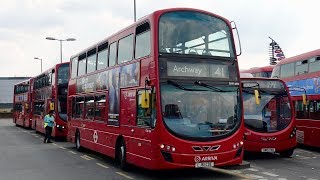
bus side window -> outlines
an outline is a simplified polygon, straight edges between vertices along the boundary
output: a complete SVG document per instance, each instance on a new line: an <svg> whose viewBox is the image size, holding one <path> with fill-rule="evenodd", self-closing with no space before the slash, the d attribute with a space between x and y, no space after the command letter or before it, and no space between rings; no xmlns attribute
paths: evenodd
<svg viewBox="0 0 320 180"><path fill-rule="evenodd" d="M94 98L93 96L89 96L85 98L85 119L93 119L94 117Z"/></svg>
<svg viewBox="0 0 320 180"><path fill-rule="evenodd" d="M75 117L78 118L82 118L84 105L84 98L82 97L77 97L76 100L76 108Z"/></svg>
<svg viewBox="0 0 320 180"><path fill-rule="evenodd" d="M149 96L149 107L147 108L142 108L142 101L144 101L144 99L142 99L142 93L145 92L145 90L139 90L137 93L137 125L140 126L149 126L154 127L156 115L156 110L155 103L156 105L155 93L151 93L151 90L147 90L146 92Z"/></svg>
<svg viewBox="0 0 320 180"><path fill-rule="evenodd" d="M94 115L96 120L105 121L106 119L106 114L105 116L106 110L106 96L104 95L96 95L95 98L95 104Z"/></svg>

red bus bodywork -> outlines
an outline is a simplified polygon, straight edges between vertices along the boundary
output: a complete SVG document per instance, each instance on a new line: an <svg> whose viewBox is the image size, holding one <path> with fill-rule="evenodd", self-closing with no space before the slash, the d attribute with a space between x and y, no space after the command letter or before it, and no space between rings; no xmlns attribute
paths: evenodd
<svg viewBox="0 0 320 180"><path fill-rule="evenodd" d="M14 94L13 105L14 109L13 114L13 122L17 125L22 126L27 128L31 128L32 126L32 118L33 114L32 103L32 90L33 78L31 78L15 85L14 86ZM25 89L21 90L22 86Z"/></svg>
<svg viewBox="0 0 320 180"><path fill-rule="evenodd" d="M258 77L269 78L271 77L272 71L274 67L273 65L269 65L271 66L258 67L254 67L247 70L242 70L239 72L244 73L251 73L254 77Z"/></svg>
<svg viewBox="0 0 320 180"><path fill-rule="evenodd" d="M178 109L174 104L168 104L161 110L161 94L160 90L161 62L167 63L165 57L172 60L171 56L162 55L158 52L159 20L165 13L176 12L198 13L219 18L225 22L229 30L231 30L230 22L223 18L208 12L192 9L177 8L157 11L141 19L134 24L114 35L76 55L71 58L72 67L70 75L77 69L78 64L90 59L92 52L99 52L106 43L110 51L112 43L122 39L130 34L137 35L138 31L149 26L150 32L150 54L140 58L134 58L130 61L117 65L78 76L76 70L75 76L71 76L69 83L68 96L68 140L75 143L77 148L84 147L104 154L114 158L118 161L124 156L126 162L148 169L167 169L195 167L197 163L203 163L210 166L225 166L241 164L243 155L243 120L241 115L241 96L237 96L239 101L231 109L236 109L237 123L230 133L213 140L191 140L181 138L169 130L168 126L163 119L166 113L163 109ZM227 79L228 83L236 86L236 92L240 93L238 61L227 61L232 69L229 73L234 79ZM150 122L139 116L148 116L140 106L142 94L150 91L151 108ZM226 131L217 129L209 129L210 135L227 133ZM195 55L184 55L182 59L189 61L200 57ZM116 103L113 95L118 98L119 113L112 112ZM181 76L179 83L194 78ZM221 126L227 124L227 119L222 119L221 122ZM231 32L231 45L234 49L233 37ZM188 49L189 53L196 50ZM93 110L96 114L92 116ZM182 58L173 56L176 59Z"/></svg>
<svg viewBox="0 0 320 180"><path fill-rule="evenodd" d="M312 51L292 57L281 60L275 67L272 74L272 77L278 77L285 81L288 87L293 89L298 88L300 89L300 92L296 91L291 91L291 95L294 103L297 123L297 142L304 145L316 147L320 147L320 140L319 142L320 134L320 96L319 92L320 72L319 66L320 58L320 49ZM303 105L302 100L302 93L306 92L308 103L307 105ZM287 66L292 71L285 71Z"/></svg>
<svg viewBox="0 0 320 180"><path fill-rule="evenodd" d="M245 127L244 150L251 152L265 152L280 153L280 155L287 157L291 156L297 144L296 139L296 124L294 116L294 108L288 88L284 82L279 79L261 78L240 78L243 84L244 114ZM254 90L260 91L260 104L255 103ZM251 85L251 87L244 87L247 85ZM256 82L257 86L253 86Z"/></svg>
<svg viewBox="0 0 320 180"><path fill-rule="evenodd" d="M53 129L52 136L65 138L67 134L67 120L66 116L67 104L66 97L67 99L67 85L69 78L69 62L58 64L39 75L34 78L33 102L34 106L34 111L33 118L34 124L33 128L38 132L45 133L44 124L44 117L50 110L54 110L55 127Z"/></svg>

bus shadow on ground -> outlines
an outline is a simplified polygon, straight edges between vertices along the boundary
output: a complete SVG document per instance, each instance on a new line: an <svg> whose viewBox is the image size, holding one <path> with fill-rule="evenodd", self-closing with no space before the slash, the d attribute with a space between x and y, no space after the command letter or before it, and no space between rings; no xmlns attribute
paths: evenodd
<svg viewBox="0 0 320 180"><path fill-rule="evenodd" d="M320 153L320 147L315 147L299 144L298 143L298 147L304 150L308 150L313 152Z"/></svg>
<svg viewBox="0 0 320 180"><path fill-rule="evenodd" d="M198 168L183 169L167 170L150 170L138 167L130 164L125 173L129 173L131 177L132 176L137 177L134 179L142 179L140 178L147 179L206 179L210 178L210 179L214 178L219 179L238 179L240 178L234 175L235 174L230 174L217 171L213 170ZM80 153L84 155L87 155L102 162L106 165L113 168L117 169L120 171L122 171L119 167L114 159L110 157L94 151L87 149L84 148ZM73 146L67 147L66 148L70 150L76 151L76 149L74 145Z"/></svg>
<svg viewBox="0 0 320 180"><path fill-rule="evenodd" d="M246 152L244 156L244 160L250 161L251 160L262 160L260 159L267 160L272 160L284 158L286 157L283 157L276 153L258 153ZM292 158L291 156L290 158Z"/></svg>

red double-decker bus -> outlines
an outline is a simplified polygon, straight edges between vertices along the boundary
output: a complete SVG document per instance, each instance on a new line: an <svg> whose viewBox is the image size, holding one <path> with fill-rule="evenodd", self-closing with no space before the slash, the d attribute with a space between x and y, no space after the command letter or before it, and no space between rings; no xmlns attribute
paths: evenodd
<svg viewBox="0 0 320 180"><path fill-rule="evenodd" d="M34 122L34 129L38 132L45 133L44 124L44 117L50 110L54 110L55 118L55 126L53 129L52 136L65 138L67 134L67 93L69 77L69 62L57 64L53 67L42 73L34 78L34 89L33 94L34 114L33 118Z"/></svg>
<svg viewBox="0 0 320 180"><path fill-rule="evenodd" d="M304 89L305 92L293 91L291 93L292 98L294 102L295 107L295 111L297 122L297 139L298 143L310 146L320 147L320 140L319 142L320 134L320 73L320 49L281 60L275 67L271 76L280 78L285 81L288 86L293 88L298 87ZM308 100L306 105L304 105L302 97L302 93L306 93Z"/></svg>
<svg viewBox="0 0 320 180"><path fill-rule="evenodd" d="M200 167L223 166L241 164L243 155L243 136L242 103L238 65L230 22L224 18L208 12L194 9L177 8L157 11L144 17L135 23L76 55L71 57L71 75L68 92L68 139L76 144L77 149L84 147L104 154L116 159L121 168L125 168L127 163L149 169L167 169L193 167Z"/></svg>
<svg viewBox="0 0 320 180"><path fill-rule="evenodd" d="M294 115L294 110L289 91L285 83L279 79L259 78L241 78L242 86L245 132L244 145L244 149L249 152L263 152L280 153L281 156L288 157L292 155L297 144L296 139L296 125Z"/></svg>
<svg viewBox="0 0 320 180"><path fill-rule="evenodd" d="M247 70L241 70L241 73L250 73L255 77L261 77L270 78L272 73L272 71L274 67L274 65L268 65L270 66L258 67L254 67Z"/></svg>
<svg viewBox="0 0 320 180"><path fill-rule="evenodd" d="M14 86L13 107L13 121L16 125L21 126L28 128L30 128L31 127L33 111L32 108L32 89L33 77L29 79L15 85Z"/></svg>

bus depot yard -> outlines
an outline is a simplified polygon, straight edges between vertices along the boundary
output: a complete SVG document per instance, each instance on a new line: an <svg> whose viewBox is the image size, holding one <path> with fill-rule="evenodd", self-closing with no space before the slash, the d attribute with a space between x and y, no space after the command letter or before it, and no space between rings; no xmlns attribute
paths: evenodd
<svg viewBox="0 0 320 180"><path fill-rule="evenodd" d="M277 65L262 69L268 73L252 72L257 76L270 76L281 79L241 77L237 57L242 53L236 51L237 45L241 46L239 41L237 27L235 23L213 13L201 10L188 8L173 8L159 10L145 16L126 28L71 56L69 61L57 64L35 76L14 85L13 112L12 119L1 120L0 133L2 157L0 172L5 178L48 179L52 178L77 179L182 179L211 178L233 179L319 179L319 151L298 148L298 143L319 148L317 122L320 106L316 95L311 96L308 90L302 88L302 84L310 81L292 82L294 74L306 76L310 75L319 76L318 69L308 68L308 63L318 64L320 59L316 52L305 54L303 61L296 63L296 59L283 59ZM51 130L44 122L44 116L49 113L54 115L55 122L52 128L52 135L56 140L60 139L67 140L44 144L42 134ZM312 122L306 129L303 122ZM51 40L58 40L54 38L45 38ZM318 81L311 81L318 85Z"/></svg>
<svg viewBox="0 0 320 180"><path fill-rule="evenodd" d="M294 179L319 179L320 161L320 151L316 151L303 148L297 148L294 152L292 158L284 158L276 154L245 155L245 160L250 163L250 167L225 169L211 168L207 168L166 171L151 171L133 166L127 171L123 171L116 165L114 160L98 153L87 150L80 152L76 151L74 143L59 141L49 144L43 144L43 135L32 130L14 126L11 119L0 119L0 155L0 169L1 179L7 180L16 179L48 180L65 179L90 180L101 179L214 179L273 179L277 180Z"/></svg>

